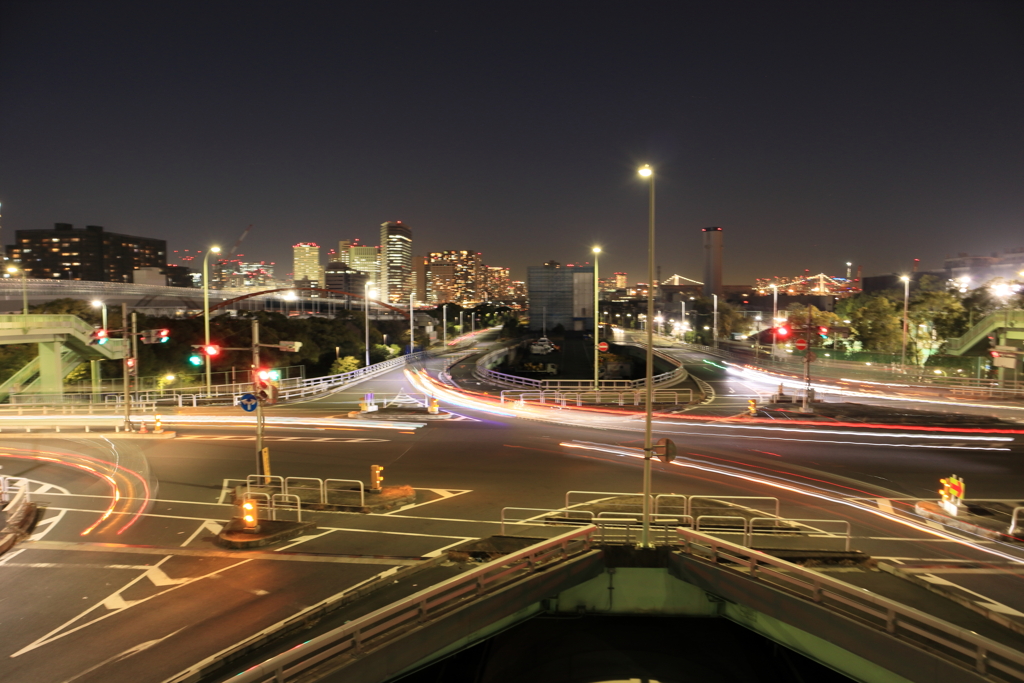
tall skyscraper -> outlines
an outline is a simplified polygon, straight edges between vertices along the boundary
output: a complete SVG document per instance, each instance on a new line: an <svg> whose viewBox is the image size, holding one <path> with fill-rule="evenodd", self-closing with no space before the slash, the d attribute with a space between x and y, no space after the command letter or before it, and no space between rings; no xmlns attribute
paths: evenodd
<svg viewBox="0 0 1024 683"><path fill-rule="evenodd" d="M319 286L323 282L322 271L320 264L320 247L314 243L300 243L293 246L294 265L293 270L293 282L304 281L310 283L309 286Z"/></svg>
<svg viewBox="0 0 1024 683"><path fill-rule="evenodd" d="M484 291L484 300L492 302L504 302L512 298L511 287L511 282L509 274L509 269L505 267L485 266L484 269L485 276Z"/></svg>
<svg viewBox="0 0 1024 683"><path fill-rule="evenodd" d="M411 230L400 221L381 223L380 272L378 283L379 300L394 303L407 303L414 286L414 275L412 265L412 239Z"/></svg>
<svg viewBox="0 0 1024 683"><path fill-rule="evenodd" d="M450 300L462 305L470 303L478 303L484 300L483 287L484 274L480 256L478 252L464 250L454 251L430 252L429 257L429 269L441 265L449 265L453 267L454 276L452 284L449 290Z"/></svg>

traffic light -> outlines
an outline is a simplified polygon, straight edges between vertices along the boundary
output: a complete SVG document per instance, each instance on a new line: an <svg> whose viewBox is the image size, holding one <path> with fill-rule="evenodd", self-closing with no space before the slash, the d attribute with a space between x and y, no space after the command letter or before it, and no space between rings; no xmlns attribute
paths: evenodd
<svg viewBox="0 0 1024 683"><path fill-rule="evenodd" d="M216 356L220 354L221 348L217 345L204 345L202 349L203 354L211 358Z"/></svg>
<svg viewBox="0 0 1024 683"><path fill-rule="evenodd" d="M203 361L202 356L197 354L193 353L188 360L191 365L195 366L199 366L203 365Z"/></svg>
<svg viewBox="0 0 1024 683"><path fill-rule="evenodd" d="M384 479L383 474L384 469L383 466L375 465L371 465L370 490L376 492L380 492L382 489Z"/></svg>
<svg viewBox="0 0 1024 683"><path fill-rule="evenodd" d="M257 499L252 498L243 498L239 504L240 511L239 516L242 522L242 530L252 532L259 530L259 512Z"/></svg>
<svg viewBox="0 0 1024 683"><path fill-rule="evenodd" d="M169 340L170 329L154 329L141 332L141 340L144 344L165 343Z"/></svg>
<svg viewBox="0 0 1024 683"><path fill-rule="evenodd" d="M789 335L789 329L784 326L779 326L776 330L776 337L785 337Z"/></svg>
<svg viewBox="0 0 1024 683"><path fill-rule="evenodd" d="M824 326L819 326L818 330L819 334L822 338L826 338L828 333L828 328Z"/></svg>
<svg viewBox="0 0 1024 683"><path fill-rule="evenodd" d="M137 359L133 357L126 357L125 360L125 365L127 369L129 376L137 376Z"/></svg>
<svg viewBox="0 0 1024 683"><path fill-rule="evenodd" d="M101 328L95 328L91 334L90 345L104 345L108 340L108 330Z"/></svg>

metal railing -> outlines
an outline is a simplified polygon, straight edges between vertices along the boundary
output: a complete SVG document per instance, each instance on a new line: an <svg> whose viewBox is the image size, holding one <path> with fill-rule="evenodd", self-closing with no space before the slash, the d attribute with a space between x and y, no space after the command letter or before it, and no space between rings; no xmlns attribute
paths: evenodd
<svg viewBox="0 0 1024 683"><path fill-rule="evenodd" d="M1024 653L895 601L756 550L690 530L678 529L676 533L684 553L785 592L916 646L920 647L984 676L996 672L1013 680L1024 681Z"/></svg>
<svg viewBox="0 0 1024 683"><path fill-rule="evenodd" d="M407 631L411 625L423 623L459 605L492 592L499 587L528 576L549 565L589 551L596 531L595 527L590 526L576 529L516 552L506 555L356 619L288 650L231 678L232 683L284 683L297 680L309 669L331 658L342 656L357 656L364 653L371 639L375 646Z"/></svg>
<svg viewBox="0 0 1024 683"><path fill-rule="evenodd" d="M646 401L646 391L612 391L565 392L554 390L536 391L522 390L502 390L500 403L504 404L506 400L523 401L535 401L543 406L549 403L565 406L574 401L577 408L586 403L598 405L613 403L623 407L629 403L635 406L644 405ZM653 403L661 403L677 405L681 403L680 396L685 396L685 403L693 402L692 389L686 388L675 390L654 390L653 395Z"/></svg>
<svg viewBox="0 0 1024 683"><path fill-rule="evenodd" d="M595 383L594 379L578 380L544 380L507 374L489 369L487 366L499 356L507 353L510 348L504 347L486 354L478 359L474 371L476 377L484 381L490 381L496 384L529 387L540 390L595 390ZM678 382L686 378L688 373L679 360L659 351L654 351L656 356L676 366L672 371L653 376L653 384L657 386L662 384ZM598 380L596 389L601 390L638 390L646 387L646 379L638 380ZM643 345L631 342L616 342L622 345L627 345L645 348Z"/></svg>
<svg viewBox="0 0 1024 683"><path fill-rule="evenodd" d="M507 506L501 509L501 522L500 531L501 535L505 535L506 523L510 524L527 525L539 523L549 524L553 522L557 523L578 525L592 523L594 516L593 512L587 511ZM540 513L521 518L514 518L509 516L508 512L517 512Z"/></svg>

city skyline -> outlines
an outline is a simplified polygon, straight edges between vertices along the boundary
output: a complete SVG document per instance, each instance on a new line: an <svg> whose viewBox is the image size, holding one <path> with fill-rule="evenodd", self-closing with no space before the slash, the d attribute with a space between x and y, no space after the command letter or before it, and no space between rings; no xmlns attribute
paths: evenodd
<svg viewBox="0 0 1024 683"><path fill-rule="evenodd" d="M724 228L724 282L752 282L755 277L841 270L847 260L863 266L865 274L905 271L916 257L927 270L962 252L981 255L1018 248L1024 203L1016 189L1024 182L1024 71L1019 36L1024 8L1017 2L785 3L736 2L666 5L579 14L567 7L548 8L541 23L525 8L490 23L483 15L409 5L396 12L309 2L299 11L281 2L243 8L234 3L162 4L6 2L0 9L0 60L5 76L5 107L0 113L0 190L4 244L15 230L46 229L59 220L172 241L171 250L231 244L246 225L255 226L244 247L249 259L288 263L296 239L330 245L357 236L369 245L381 220L401 220L416 227L418 254L464 247L495 255L521 279L531 264L584 261L596 243L608 268L643 275L646 199L635 167L650 162L658 179L657 246L661 270L700 280L702 228ZM378 49L381 34L404 47L394 54Z"/></svg>

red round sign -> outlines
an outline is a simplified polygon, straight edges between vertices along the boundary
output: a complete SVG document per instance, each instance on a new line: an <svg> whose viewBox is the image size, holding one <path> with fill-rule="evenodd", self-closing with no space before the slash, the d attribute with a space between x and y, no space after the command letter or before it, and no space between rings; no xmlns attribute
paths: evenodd
<svg viewBox="0 0 1024 683"><path fill-rule="evenodd" d="M802 351L806 350L808 345L806 339L798 339L795 341L795 345L798 350Z"/></svg>
<svg viewBox="0 0 1024 683"><path fill-rule="evenodd" d="M598 345L598 350L602 352L607 352L609 347L608 343L606 342L600 342Z"/></svg>

